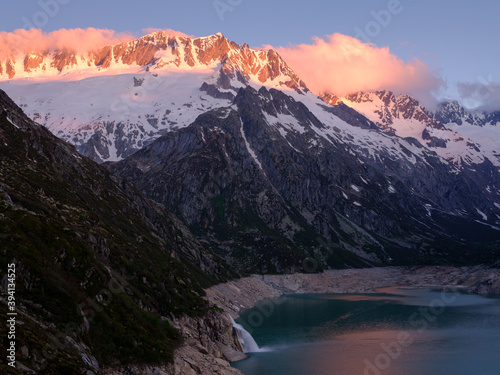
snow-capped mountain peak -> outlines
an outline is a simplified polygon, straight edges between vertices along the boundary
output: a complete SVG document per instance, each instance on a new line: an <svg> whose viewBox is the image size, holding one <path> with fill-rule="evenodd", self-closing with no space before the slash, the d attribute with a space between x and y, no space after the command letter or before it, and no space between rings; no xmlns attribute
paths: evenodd
<svg viewBox="0 0 500 375"><path fill-rule="evenodd" d="M230 105L239 88L251 85L256 87L267 86L303 94L308 92L306 85L288 66L274 50L254 50L246 44L238 44L227 39L220 33L205 37L195 38L161 31L157 31L137 39L85 52L67 49L27 52L21 51L15 56L0 62L0 86L8 92L30 117L48 127L54 134L76 145L79 151L97 161L120 160L165 133L189 125L199 115L213 108Z"/></svg>
<svg viewBox="0 0 500 375"><path fill-rule="evenodd" d="M219 64L222 77L219 81L227 88L227 79L236 78L244 84L251 82L278 87L283 86L299 90L307 90L305 85L274 50L254 50L246 44L241 45L231 42L220 33L204 37L194 38L172 34L162 31L156 31L135 40L84 52L67 49L60 49L40 51L19 51L16 55L0 61L0 81L15 80L22 78L52 80L75 80L107 74L138 73L145 70L157 72L174 68L188 70L203 70L209 68L215 69Z"/></svg>
<svg viewBox="0 0 500 375"><path fill-rule="evenodd" d="M321 96L324 101L335 106L342 103L356 110L372 121L383 131L404 138L408 137L415 138L423 145L459 167L463 165L482 163L486 156L495 166L500 166L500 155L489 141L475 137L471 132L464 134L465 128L457 128L454 124L450 124L451 120L442 123L443 116L439 116L425 108L417 99L405 94L396 95L390 91L382 90L370 92L357 92L341 98L327 92ZM451 103L445 107L454 117L452 119L462 118L467 112L457 103ZM500 127L493 130L500 134Z"/></svg>

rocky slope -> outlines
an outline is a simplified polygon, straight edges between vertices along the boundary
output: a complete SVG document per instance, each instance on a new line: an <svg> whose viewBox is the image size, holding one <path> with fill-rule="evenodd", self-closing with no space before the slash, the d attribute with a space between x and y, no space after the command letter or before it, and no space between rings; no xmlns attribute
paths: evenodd
<svg viewBox="0 0 500 375"><path fill-rule="evenodd" d="M404 264L455 261L491 260L497 255L500 231L493 226L500 218L499 207L494 206L499 192L485 191L480 182L481 175L496 187L500 174L485 161L483 173L459 173L455 167L413 139L390 136L349 107L329 107L316 102L307 106L278 90L262 88L258 91L249 87L240 89L231 106L205 113L188 127L169 133L125 160L110 166L117 175L133 182L149 197L169 207L195 234L239 270L259 272L292 272L300 270L397 263ZM491 220L492 227L475 222L486 219ZM351 125L340 119L349 119Z"/></svg>
<svg viewBox="0 0 500 375"><path fill-rule="evenodd" d="M17 344L17 364L22 371L48 374L79 374L86 371L96 372L110 366L143 363L159 363L173 361L173 350L182 342L182 335L168 322L175 317L201 315L209 310L202 287L233 276L222 260L203 247L179 221L162 207L144 197L128 184L115 181L107 170L77 153L73 147L55 137L45 128L33 122L0 90L0 220L1 264L14 264L16 272ZM6 320L6 298L7 276L6 267L0 271L2 295L1 317ZM2 373L12 370L2 361Z"/></svg>
<svg viewBox="0 0 500 375"><path fill-rule="evenodd" d="M355 293L372 292L375 288L392 287L408 287L423 288L428 287L451 288L455 287L463 289L469 293L500 295L500 269L496 266L477 265L479 266L456 267L446 266L429 266L404 268L396 267L377 268L358 270L331 270L317 275L299 274L282 276L272 275L266 275L259 278L276 291L283 294L314 293Z"/></svg>
<svg viewBox="0 0 500 375"><path fill-rule="evenodd" d="M248 357L241 352L233 327L228 314L220 311L212 311L202 317L185 317L175 320L174 325L181 333L185 343L175 351L173 364L164 365L130 365L123 367L104 370L103 374L110 375L185 375L208 374L233 375L242 374L239 370L230 367L230 362L244 359Z"/></svg>

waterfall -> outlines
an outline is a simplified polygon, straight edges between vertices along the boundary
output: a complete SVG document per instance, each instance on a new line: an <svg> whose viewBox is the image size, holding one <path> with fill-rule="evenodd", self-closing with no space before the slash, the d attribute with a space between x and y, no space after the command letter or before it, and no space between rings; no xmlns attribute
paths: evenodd
<svg viewBox="0 0 500 375"><path fill-rule="evenodd" d="M243 352L246 353L257 352L261 350L249 332L245 330L243 326L235 322L232 317L230 317L233 327L235 330L239 342Z"/></svg>

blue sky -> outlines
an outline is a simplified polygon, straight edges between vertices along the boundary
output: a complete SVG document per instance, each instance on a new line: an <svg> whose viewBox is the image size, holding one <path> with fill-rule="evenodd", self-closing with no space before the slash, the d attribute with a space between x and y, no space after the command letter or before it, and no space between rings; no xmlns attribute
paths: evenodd
<svg viewBox="0 0 500 375"><path fill-rule="evenodd" d="M500 1L494 0L471 1L457 0L353 0L349 1L241 0L144 0L140 1L124 0L25 0L4 2L0 19L0 30L8 32L33 25L47 32L63 28L85 28L89 27L111 29L120 32L130 32L139 36L145 28L168 28L197 36L203 36L221 32L231 40L257 47L267 44L274 46L286 46L312 42L314 36L325 37L334 33L340 33L369 41L380 47L389 47L390 51L405 62L417 58L428 64L449 86L447 93L455 94L454 85L458 82L468 82L468 86L461 85L471 92L491 85L496 91L500 77L500 49L497 44L500 33Z"/></svg>

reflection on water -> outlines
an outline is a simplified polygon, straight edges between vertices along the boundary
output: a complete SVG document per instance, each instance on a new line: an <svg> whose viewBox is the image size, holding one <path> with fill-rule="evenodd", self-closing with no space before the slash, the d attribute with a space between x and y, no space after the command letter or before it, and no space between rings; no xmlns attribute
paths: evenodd
<svg viewBox="0 0 500 375"><path fill-rule="evenodd" d="M251 358L233 365L247 374L327 375L431 375L464 374L499 375L500 369L500 299L466 294L453 290L414 290L398 288L385 288L371 294L337 295L333 294L285 296L243 313L239 321L249 330L261 347L266 347L269 351L251 354Z"/></svg>

